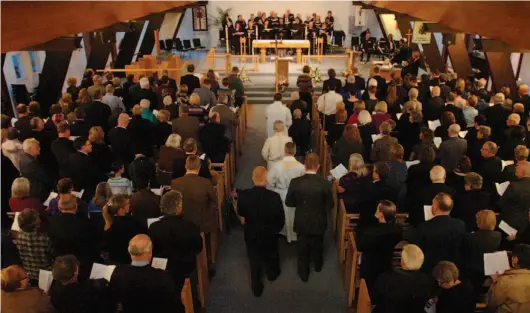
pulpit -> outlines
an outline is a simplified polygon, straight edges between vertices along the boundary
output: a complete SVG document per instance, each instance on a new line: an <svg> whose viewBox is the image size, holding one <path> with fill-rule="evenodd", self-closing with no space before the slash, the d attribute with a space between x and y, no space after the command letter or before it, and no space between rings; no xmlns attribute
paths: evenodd
<svg viewBox="0 0 530 313"><path fill-rule="evenodd" d="M288 83L289 75L289 61L293 59L291 58L278 58L276 68L276 80L277 92L279 87L279 86L283 84Z"/></svg>

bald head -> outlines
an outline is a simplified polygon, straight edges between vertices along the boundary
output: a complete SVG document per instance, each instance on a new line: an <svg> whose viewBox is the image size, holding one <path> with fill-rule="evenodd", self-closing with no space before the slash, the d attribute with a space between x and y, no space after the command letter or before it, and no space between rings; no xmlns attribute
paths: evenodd
<svg viewBox="0 0 530 313"><path fill-rule="evenodd" d="M412 244L404 245L401 255L401 260L402 268L406 270L419 270L424 262L424 255L421 249L417 246Z"/></svg>
<svg viewBox="0 0 530 313"><path fill-rule="evenodd" d="M516 176L520 178L530 178L530 162L526 161L519 161L521 162L517 162L516 169Z"/></svg>
<svg viewBox="0 0 530 313"><path fill-rule="evenodd" d="M118 118L118 126L127 128L126 127L128 126L130 119L129 115L125 113L121 113Z"/></svg>
<svg viewBox="0 0 530 313"><path fill-rule="evenodd" d="M461 127L457 124L451 124L448 129L448 133L450 137L454 137L458 136L461 129Z"/></svg>
<svg viewBox="0 0 530 313"><path fill-rule="evenodd" d="M267 178L268 172L266 168L262 166L257 166L253 171L252 175L252 179L255 185L258 186L265 186L267 182Z"/></svg>
<svg viewBox="0 0 530 313"><path fill-rule="evenodd" d="M445 181L446 176L446 172L444 168L441 166L435 166L431 169L430 174L430 178L433 184L434 183L444 183Z"/></svg>
<svg viewBox="0 0 530 313"><path fill-rule="evenodd" d="M432 98L433 97L439 97L441 92L441 90L439 86L434 86L431 91Z"/></svg>
<svg viewBox="0 0 530 313"><path fill-rule="evenodd" d="M446 193L441 192L436 195L433 200L432 205L432 211L433 215L437 216L438 215L448 215L451 211L453 207L453 201L450 195Z"/></svg>
<svg viewBox="0 0 530 313"><path fill-rule="evenodd" d="M150 262L152 255L152 242L148 235L143 234L139 234L132 238L129 243L128 251L133 261L139 261Z"/></svg>
<svg viewBox="0 0 530 313"><path fill-rule="evenodd" d="M520 96L528 95L529 93L529 85L525 84L519 86L519 90L518 91Z"/></svg>

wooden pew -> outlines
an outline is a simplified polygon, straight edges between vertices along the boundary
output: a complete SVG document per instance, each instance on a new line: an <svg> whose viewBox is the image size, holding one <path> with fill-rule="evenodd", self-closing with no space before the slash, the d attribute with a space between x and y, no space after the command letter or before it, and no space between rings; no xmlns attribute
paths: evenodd
<svg viewBox="0 0 530 313"><path fill-rule="evenodd" d="M209 288L208 264L207 257L207 248L204 234L201 233L203 244L203 249L196 258L197 265L198 285L198 295L200 303L202 308L204 308L206 303L206 298Z"/></svg>
<svg viewBox="0 0 530 313"><path fill-rule="evenodd" d="M212 163L211 165L214 170L223 178L224 187L224 191L231 190L230 166L230 159L231 157L229 153L228 153L225 158L224 162L222 163Z"/></svg>
<svg viewBox="0 0 530 313"><path fill-rule="evenodd" d="M185 313L194 313L194 305L190 280L189 278L186 278L181 293L181 299L185 309Z"/></svg>
<svg viewBox="0 0 530 313"><path fill-rule="evenodd" d="M357 305L357 313L370 313L372 310L371 300L368 291L367 285L365 280L361 279L359 291L359 295Z"/></svg>
<svg viewBox="0 0 530 313"><path fill-rule="evenodd" d="M357 249L356 244L353 233L349 233L349 238L348 245L346 251L346 261L344 269L344 287L346 292L348 304L349 308L353 306L353 301L355 300L356 282L357 273L358 267L359 253Z"/></svg>
<svg viewBox="0 0 530 313"><path fill-rule="evenodd" d="M342 264L345 260L345 254L346 246L348 239L347 232L354 232L360 218L360 214L348 214L345 208L344 201L341 199L339 202L338 227L337 230L337 240L336 244L339 255L339 260Z"/></svg>
<svg viewBox="0 0 530 313"><path fill-rule="evenodd" d="M338 210L338 196L337 185L335 184L335 180L332 180L332 191L334 203L330 215L331 213L331 221L333 234L336 235L337 226Z"/></svg>

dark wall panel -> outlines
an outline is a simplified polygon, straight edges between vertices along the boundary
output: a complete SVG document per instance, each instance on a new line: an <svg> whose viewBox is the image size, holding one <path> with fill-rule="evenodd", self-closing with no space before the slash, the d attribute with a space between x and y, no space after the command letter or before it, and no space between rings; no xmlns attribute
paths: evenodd
<svg viewBox="0 0 530 313"><path fill-rule="evenodd" d="M472 70L471 63L469 58L465 41L465 35L460 33L455 35L455 40L452 44L448 45L448 50L451 61L452 66L454 70L458 75L458 77L464 78L472 74Z"/></svg>
<svg viewBox="0 0 530 313"><path fill-rule="evenodd" d="M125 68L125 65L131 64L134 56L134 53L139 41L144 24L144 21L135 23L133 29L125 34L118 48L118 52L115 63L115 68ZM115 75L120 77L124 77L125 73L115 73Z"/></svg>
<svg viewBox="0 0 530 313"><path fill-rule="evenodd" d="M73 52L52 52L48 51L42 68L42 71L39 75L39 86L37 87L36 98L41 105L41 111L46 116L49 111L49 107L53 104L60 98L62 89L64 83L71 58Z"/></svg>
<svg viewBox="0 0 530 313"><path fill-rule="evenodd" d="M90 53L87 59L87 63L86 68L97 69L103 69L107 63L110 53L111 53L113 41L111 37L116 35L113 32L112 34L97 32L99 33L91 33L89 39L91 48Z"/></svg>
<svg viewBox="0 0 530 313"><path fill-rule="evenodd" d="M149 55L152 53L153 49L155 43L154 30L159 30L163 22L164 16L163 14L157 14L149 17L149 22L140 47L138 54L141 55Z"/></svg>
<svg viewBox="0 0 530 313"><path fill-rule="evenodd" d="M491 73L492 83L493 83L492 90L498 92L502 86L506 86L510 87L513 96L515 96L516 88L516 82L510 58L510 53L506 52L485 52L486 57L488 62Z"/></svg>

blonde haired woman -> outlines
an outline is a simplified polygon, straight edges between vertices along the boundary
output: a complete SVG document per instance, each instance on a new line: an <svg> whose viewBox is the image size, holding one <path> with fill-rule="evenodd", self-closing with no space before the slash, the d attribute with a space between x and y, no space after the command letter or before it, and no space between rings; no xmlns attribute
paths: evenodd
<svg viewBox="0 0 530 313"><path fill-rule="evenodd" d="M356 153L351 155L350 157L348 169L349 169L349 173L343 176L338 183L337 189L345 203L346 210L350 213L360 213L360 204L367 199L367 189L371 184L371 177L361 154Z"/></svg>
<svg viewBox="0 0 530 313"><path fill-rule="evenodd" d="M174 162L177 159L185 157L185 153L181 146L181 136L177 134L172 134L168 136L168 137L164 145L160 147L158 166L159 183L166 185L170 185L172 177Z"/></svg>
<svg viewBox="0 0 530 313"><path fill-rule="evenodd" d="M23 177L17 177L13 182L11 188L11 197L9 200L9 206L12 212L20 212L27 208L32 209L44 214L46 213L45 208L42 204L41 200L30 196L30 192L31 188L30 182L27 178Z"/></svg>
<svg viewBox="0 0 530 313"><path fill-rule="evenodd" d="M1 270L1 311L4 313L24 313L47 312L53 312L53 308L51 304L49 296L44 293L40 288L32 288L30 284L28 275L24 269L18 265L12 265Z"/></svg>
<svg viewBox="0 0 530 313"><path fill-rule="evenodd" d="M103 173L109 173L111 165L114 159L113 155L109 147L106 143L104 138L105 134L101 126L94 126L89 130L89 134L88 139L92 145L92 151L91 155L93 159L99 168Z"/></svg>

